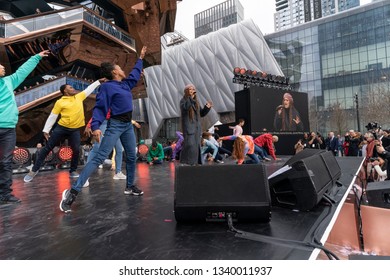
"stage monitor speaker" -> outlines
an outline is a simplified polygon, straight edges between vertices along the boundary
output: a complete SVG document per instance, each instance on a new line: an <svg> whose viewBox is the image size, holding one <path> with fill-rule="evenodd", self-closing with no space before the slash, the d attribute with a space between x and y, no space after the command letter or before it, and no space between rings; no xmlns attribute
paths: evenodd
<svg viewBox="0 0 390 280"><path fill-rule="evenodd" d="M202 222L227 221L227 215L231 214L233 221L242 222L269 222L271 215L271 202L268 182L264 165L211 165L209 166L177 166L175 176L175 186L174 209L175 217L177 222Z"/></svg>
<svg viewBox="0 0 390 280"><path fill-rule="evenodd" d="M378 182L372 182L368 183L366 191L368 204L370 206L390 209L390 181L382 181Z"/></svg>
<svg viewBox="0 0 390 280"><path fill-rule="evenodd" d="M326 150L317 149L305 148L300 152L291 157L283 166L291 165L295 162L311 156L316 155L320 153L326 152Z"/></svg>
<svg viewBox="0 0 390 280"><path fill-rule="evenodd" d="M323 151L298 160L292 160L290 165L286 165L268 177L269 181L272 204L274 205L296 209L303 211L308 211L315 207L320 201L325 193L333 187L341 175L341 170L332 152L328 151Z"/></svg>

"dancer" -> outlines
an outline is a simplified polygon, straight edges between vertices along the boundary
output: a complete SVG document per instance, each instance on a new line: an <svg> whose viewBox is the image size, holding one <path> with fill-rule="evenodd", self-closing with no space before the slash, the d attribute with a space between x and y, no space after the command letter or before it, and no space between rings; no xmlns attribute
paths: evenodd
<svg viewBox="0 0 390 280"><path fill-rule="evenodd" d="M279 139L278 136L270 134L271 133L266 133L259 136L254 139L255 149L255 153L259 154L261 158L267 161L268 161L272 160L267 156L269 155L275 160L280 160L280 158L277 158L275 152L274 143L278 142Z"/></svg>
<svg viewBox="0 0 390 280"><path fill-rule="evenodd" d="M254 141L252 136L248 135L240 135L242 136L230 135L232 136L228 136L220 137L218 140L219 142L225 140L232 140L234 141L233 146L233 150L232 154L233 158L237 159L237 164L241 165L242 164L259 164L260 162L259 158L258 157L254 152ZM247 154L250 159L245 161L245 157Z"/></svg>
<svg viewBox="0 0 390 280"><path fill-rule="evenodd" d="M100 84L99 79L86 88L85 90L78 93L71 85L65 84L60 87L60 90L63 95L55 104L44 126L43 131L47 143L41 150L38 157L31 170L24 178L24 182L31 182L38 173L41 166L44 162L47 155L58 145L61 140L69 139L69 143L72 150L72 155L71 164L69 172L71 178L76 178L80 175L76 171L78 166L80 143L80 128L85 125L83 102ZM59 115L61 115L57 125L53 130L51 134L49 134Z"/></svg>
<svg viewBox="0 0 390 280"><path fill-rule="evenodd" d="M16 132L15 128L18 121L18 115L19 113L15 99L14 91L36 67L42 58L49 55L50 51L45 50L33 56L17 69L17 71L13 74L5 77L5 67L0 64L0 203L19 203L20 199L16 197L12 194L12 163L13 153L16 143Z"/></svg>
<svg viewBox="0 0 390 280"><path fill-rule="evenodd" d="M100 92L97 96L96 104L93 110L93 119L91 125L95 141L100 141L102 133L99 127L105 119L108 111L111 107L111 116L108 125L97 154L83 169L78 180L74 183L70 189L64 190L61 202L59 206L61 211L68 213L71 211L71 206L88 178L107 157L113 148L118 139L120 139L124 148L126 155L126 174L127 176L124 194L140 196L144 193L134 185L136 157L136 144L134 131L132 121L132 116L133 106L131 89L135 87L140 78L143 65L143 59L146 53L147 48L144 46L141 51L140 56L131 72L127 78L124 72L119 65L107 62L101 64L101 68L102 76L109 80L100 87Z"/></svg>

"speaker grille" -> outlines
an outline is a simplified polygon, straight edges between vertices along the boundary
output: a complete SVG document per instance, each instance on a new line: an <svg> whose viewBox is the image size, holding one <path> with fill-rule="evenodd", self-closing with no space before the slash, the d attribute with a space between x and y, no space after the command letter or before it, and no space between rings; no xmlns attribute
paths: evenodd
<svg viewBox="0 0 390 280"><path fill-rule="evenodd" d="M270 198L268 182L264 165L214 165L210 166L179 166L176 168L175 183L175 216L177 221L196 220L206 221L211 212L219 212L223 213L228 212L234 213L237 220L270 220Z"/></svg>

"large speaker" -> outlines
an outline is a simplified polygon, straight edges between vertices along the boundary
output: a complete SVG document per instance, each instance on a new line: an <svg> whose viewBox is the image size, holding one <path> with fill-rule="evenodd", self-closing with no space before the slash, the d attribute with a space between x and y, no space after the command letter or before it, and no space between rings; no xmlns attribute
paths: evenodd
<svg viewBox="0 0 390 280"><path fill-rule="evenodd" d="M300 152L296 154L287 161L283 166L291 165L295 162L311 156L321 153L325 152L325 150L317 149L313 149L308 148L304 149Z"/></svg>
<svg viewBox="0 0 390 280"><path fill-rule="evenodd" d="M233 221L242 222L269 222L271 214L271 202L268 182L264 165L212 165L208 166L177 166L175 176L175 186L174 209L175 217L177 222L198 222L227 221L227 214L231 214Z"/></svg>
<svg viewBox="0 0 390 280"><path fill-rule="evenodd" d="M390 209L390 181L381 181L379 182L372 182L368 183L366 191L367 197L368 205L371 206Z"/></svg>
<svg viewBox="0 0 390 280"><path fill-rule="evenodd" d="M325 193L333 187L341 175L341 169L332 152L323 150L318 152L310 152L300 155L303 151L292 158L289 165L286 165L268 177L269 181L272 203L274 205L305 211L310 210L319 203ZM304 154L308 157L301 158Z"/></svg>

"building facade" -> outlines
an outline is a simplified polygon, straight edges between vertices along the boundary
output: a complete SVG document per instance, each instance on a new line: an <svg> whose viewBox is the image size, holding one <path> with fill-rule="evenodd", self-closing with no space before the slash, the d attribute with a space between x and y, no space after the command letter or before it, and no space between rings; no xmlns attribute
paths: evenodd
<svg viewBox="0 0 390 280"><path fill-rule="evenodd" d="M382 96L382 103L389 96L390 64L390 0L376 2L315 21L265 36L266 41L286 76L290 78L290 82L294 89L300 91L308 93L311 118L311 130L322 131L352 129L364 130L364 123L378 120L385 128L390 127L388 113L378 111L370 115L369 110L374 106L373 95ZM340 121L344 127L340 127ZM356 100L361 102L356 104Z"/></svg>
<svg viewBox="0 0 390 280"><path fill-rule="evenodd" d="M358 7L360 4L360 0L275 0L276 12L274 16L275 31L279 31L285 29L307 22L347 10L351 8Z"/></svg>
<svg viewBox="0 0 390 280"><path fill-rule="evenodd" d="M194 15L195 38L201 36L239 22L244 19L244 9L242 5L239 0L229 0L222 3L211 8Z"/></svg>

